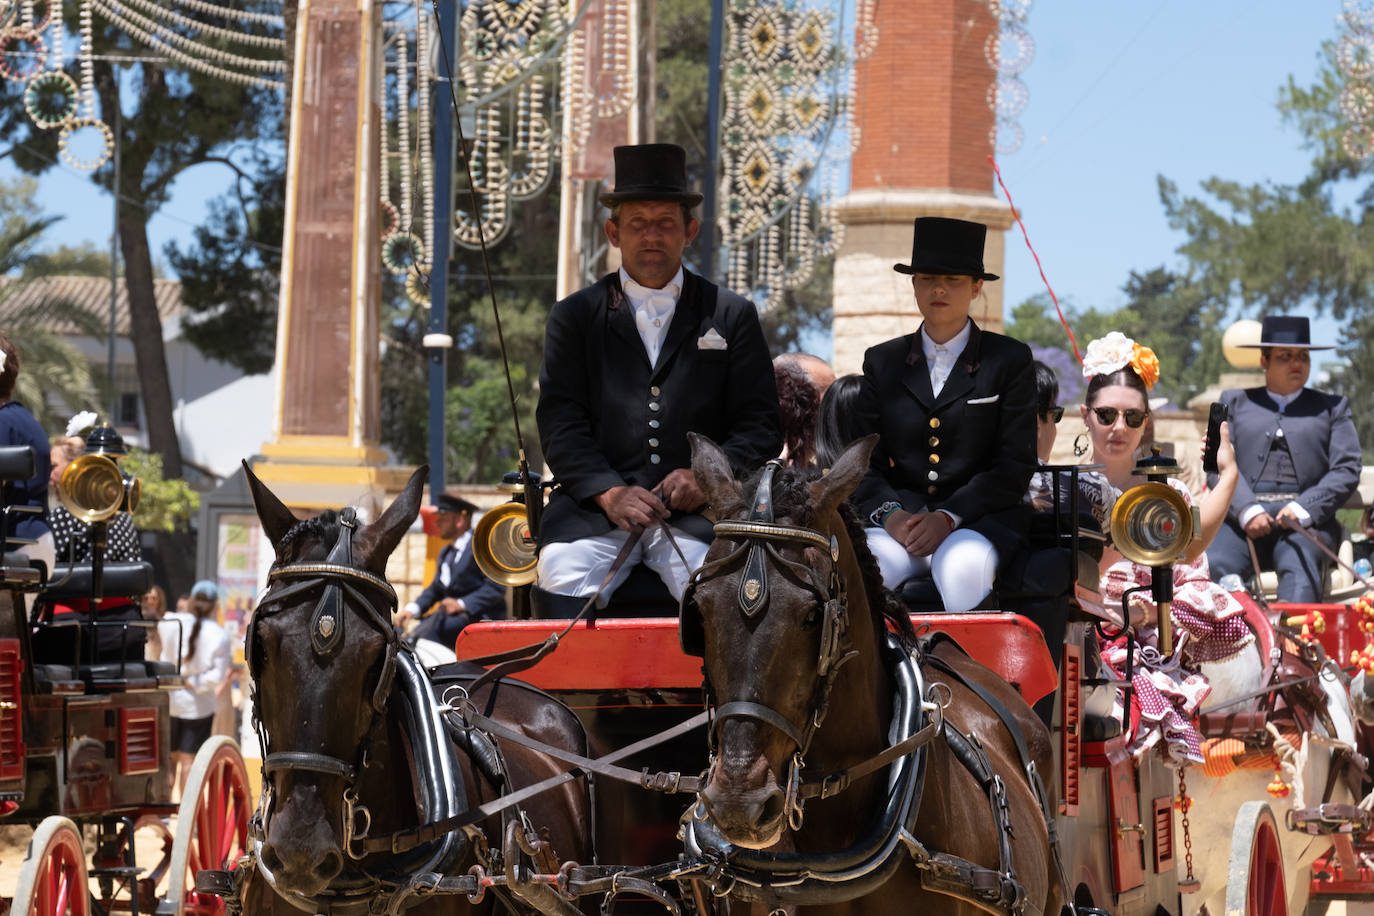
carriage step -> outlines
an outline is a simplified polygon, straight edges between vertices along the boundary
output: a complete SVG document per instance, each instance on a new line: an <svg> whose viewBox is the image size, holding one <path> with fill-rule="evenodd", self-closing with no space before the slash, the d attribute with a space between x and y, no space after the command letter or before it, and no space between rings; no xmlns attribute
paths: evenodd
<svg viewBox="0 0 1374 916"><path fill-rule="evenodd" d="M116 867L93 868L88 871L88 877L93 878L107 877L116 878L131 878L140 876L146 869L135 866L118 866Z"/></svg>
<svg viewBox="0 0 1374 916"><path fill-rule="evenodd" d="M1369 832L1371 825L1371 816L1369 812L1355 805L1341 804L1324 804L1313 808L1291 809L1285 815L1286 826L1289 830L1314 835L1346 834L1353 833L1363 834Z"/></svg>

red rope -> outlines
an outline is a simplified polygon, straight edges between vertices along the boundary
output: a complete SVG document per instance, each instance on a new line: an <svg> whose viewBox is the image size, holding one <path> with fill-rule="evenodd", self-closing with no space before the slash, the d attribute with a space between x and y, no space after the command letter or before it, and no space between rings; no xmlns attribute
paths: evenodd
<svg viewBox="0 0 1374 916"><path fill-rule="evenodd" d="M1069 338L1075 358L1082 364L1083 358L1077 346L1074 334L1060 306L1057 297L1047 279L1039 257L1029 239L1027 230L1004 182L999 168L993 156L989 154L987 158L992 166L998 183L1011 208L1013 217L1021 230L1027 247L1036 263L1042 280L1056 309L1059 318Z"/></svg>

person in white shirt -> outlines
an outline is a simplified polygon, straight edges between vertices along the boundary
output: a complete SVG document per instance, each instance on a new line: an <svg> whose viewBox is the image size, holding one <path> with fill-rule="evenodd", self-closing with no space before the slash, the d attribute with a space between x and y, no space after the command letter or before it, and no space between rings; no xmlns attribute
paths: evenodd
<svg viewBox="0 0 1374 916"><path fill-rule="evenodd" d="M184 790L192 760L202 744L210 737L218 701L218 694L227 682L232 657L231 642L226 631L216 620L219 594L217 585L211 580L201 580L193 587L186 611L174 611L163 617L158 626L162 647L161 661L179 664L184 686L170 693L171 732L170 739L174 778L179 793Z"/></svg>

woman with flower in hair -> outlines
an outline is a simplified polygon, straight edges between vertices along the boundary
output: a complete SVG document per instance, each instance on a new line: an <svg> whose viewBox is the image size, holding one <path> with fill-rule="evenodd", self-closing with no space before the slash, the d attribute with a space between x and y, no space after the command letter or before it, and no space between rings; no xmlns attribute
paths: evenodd
<svg viewBox="0 0 1374 916"><path fill-rule="evenodd" d="M1211 582L1204 551L1223 521L1239 476L1227 429L1223 423L1218 451L1218 484L1201 498L1201 532L1173 568L1174 594L1170 615L1176 635L1174 658L1162 658L1157 651L1156 610L1148 589L1130 596L1130 615L1140 639L1133 686L1141 708L1142 727L1138 731L1132 750L1140 754L1163 739L1166 759L1178 764L1202 764L1199 734L1188 721L1211 689L1197 665L1235 658L1254 639L1242 618L1242 607L1225 591ZM1102 473L1117 494L1146 481L1133 473L1149 412L1148 393L1159 377L1159 362L1153 352L1117 331L1089 344L1084 356L1083 373L1089 384L1081 411L1091 439L1090 464L1102 465ZM1109 544L1102 559L1101 595L1110 607L1119 607L1125 590L1151 584L1152 570L1127 560ZM1126 667L1125 637L1103 645L1103 659L1121 675ZM1190 506L1193 494L1179 480L1168 481Z"/></svg>

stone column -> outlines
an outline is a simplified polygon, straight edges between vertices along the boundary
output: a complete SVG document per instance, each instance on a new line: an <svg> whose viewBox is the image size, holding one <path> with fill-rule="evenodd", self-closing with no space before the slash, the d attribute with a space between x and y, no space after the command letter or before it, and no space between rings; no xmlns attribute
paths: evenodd
<svg viewBox="0 0 1374 916"><path fill-rule="evenodd" d="M373 89L381 74L380 7L369 0L300 0L297 27L277 344L274 439L261 447L268 461L254 470L290 505L306 508L377 504L384 493L405 482L400 470L383 468L387 455L379 448L379 372L380 248L377 198L382 116Z"/></svg>
<svg viewBox="0 0 1374 916"><path fill-rule="evenodd" d="M847 228L834 268L834 365L837 373L860 372L865 348L915 329L920 321L908 276L893 271L893 265L910 261L913 219L920 216L946 216L983 222L989 226L984 265L989 272L1002 274L1005 231L1012 223L1010 208L993 194L993 171L986 158L992 150L993 117L986 98L996 76L983 51L997 24L987 5L977 0L904 0L895 8L884 7L876 50L856 65L855 123L860 141L852 160L850 193L837 204L838 215ZM985 329L999 331L1003 328L1001 284L989 282L971 315Z"/></svg>

